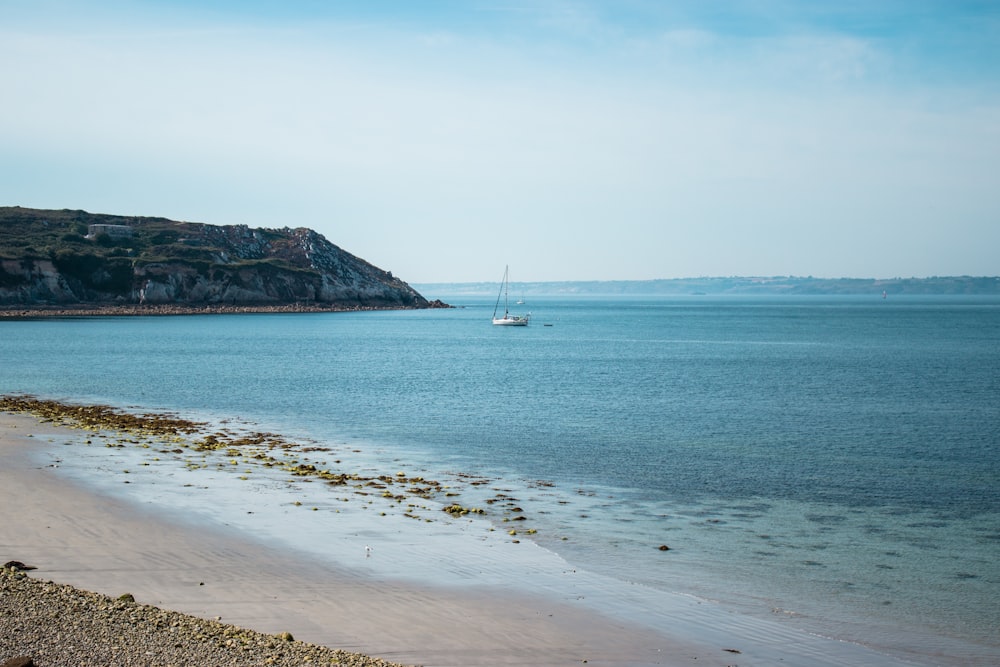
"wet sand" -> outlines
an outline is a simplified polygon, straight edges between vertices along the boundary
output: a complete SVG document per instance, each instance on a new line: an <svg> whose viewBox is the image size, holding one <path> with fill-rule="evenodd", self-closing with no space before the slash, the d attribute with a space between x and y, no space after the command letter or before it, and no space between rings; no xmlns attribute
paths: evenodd
<svg viewBox="0 0 1000 667"><path fill-rule="evenodd" d="M130 593L138 602L270 633L291 632L296 639L409 664L436 665L603 665L726 665L729 655L716 648L669 642L658 634L547 599L490 588L482 590L442 590L371 578L288 550L270 547L231 531L173 522L163 515L78 487L51 468L34 461L30 450L47 437L57 437L60 427L40 423L32 416L0 413L0 507L4 507L4 521L0 522L0 562L16 559L36 567L30 576L113 596Z"/></svg>
<svg viewBox="0 0 1000 667"><path fill-rule="evenodd" d="M348 519L337 513L268 508L276 491L254 494L236 474L199 472L210 486L185 484L152 466L143 475L106 467L91 468L90 478L71 475L67 459L89 455L79 442L91 433L20 413L0 412L0 563L14 559L38 567L30 576L112 596L131 594L137 602L272 634L289 632L298 640L413 665L441 666L530 665L556 667L567 665L796 665L803 667L846 665L892 666L910 664L857 645L808 634L781 622L745 616L715 603L632 585L626 581L578 572L555 555L501 531L470 536L458 523L418 521L389 515L373 521L361 507ZM76 419L93 419L92 429L131 421L92 406L76 411ZM358 553L357 526L380 543L375 559ZM107 451L96 436L90 456L104 457ZM236 485L229 493L211 484ZM392 568L374 567L385 558ZM273 539L291 532L292 541ZM166 430L177 426L167 415ZM308 472L301 464L292 473ZM275 532L273 521L285 524Z"/></svg>

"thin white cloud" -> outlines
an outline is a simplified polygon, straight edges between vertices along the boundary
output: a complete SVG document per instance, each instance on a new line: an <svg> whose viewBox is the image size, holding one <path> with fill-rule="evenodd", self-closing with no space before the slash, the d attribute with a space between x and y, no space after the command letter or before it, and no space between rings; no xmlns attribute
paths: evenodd
<svg viewBox="0 0 1000 667"><path fill-rule="evenodd" d="M719 45L720 37L713 33L703 29L691 28L675 28L665 31L660 37L660 41L668 52L680 52L684 53L704 51Z"/></svg>

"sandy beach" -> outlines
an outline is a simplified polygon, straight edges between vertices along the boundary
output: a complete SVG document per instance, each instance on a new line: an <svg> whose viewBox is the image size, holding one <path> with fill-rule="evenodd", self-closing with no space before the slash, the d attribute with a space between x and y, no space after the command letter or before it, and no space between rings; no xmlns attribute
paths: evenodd
<svg viewBox="0 0 1000 667"><path fill-rule="evenodd" d="M6 518L0 524L0 562L15 559L36 567L30 576L112 596L129 593L139 602L268 633L290 632L298 640L368 654L407 664L438 665L568 665L575 664L642 665L730 664L730 654L717 649L666 643L662 636L540 597L485 591L436 590L371 579L247 539L236 533L173 523L165 517L80 488L61 477L57 469L36 464L29 453L45 437L55 437L60 427L39 423L33 416L0 414L0 502Z"/></svg>
<svg viewBox="0 0 1000 667"><path fill-rule="evenodd" d="M631 585L626 581L583 572L530 542L487 527L490 522L420 520L370 512L358 501L355 509L314 511L289 507L299 502L275 501L276 488L258 486L231 472L200 471L198 484L183 484L158 463L141 471L117 468L124 459L90 469L88 483L69 471L75 458L108 461L107 456L158 457L138 443L131 455L118 434L102 444L97 424L131 423L132 416L85 406L76 419L95 419L87 431L70 425L73 421L21 412L0 412L0 564L13 559L38 568L20 575L117 598L128 593L139 604L278 636L288 632L298 641L409 665L452 666L685 665L893 666L911 664L858 645L807 633L774 619L749 617L709 601ZM33 628L33 643L19 646L16 632L0 641L0 662L39 645L39 632L56 644L66 639L65 627ZM198 640L188 646L191 663L154 655L140 664L198 664ZM374 558L360 552L359 534L379 545ZM266 652L244 661L230 664L265 664ZM138 664L123 658L121 662L98 661L93 664ZM227 460L231 453L199 454ZM102 646L102 655L114 654L114 646ZM29 613L20 623L37 623ZM166 430L176 428L167 415Z"/></svg>

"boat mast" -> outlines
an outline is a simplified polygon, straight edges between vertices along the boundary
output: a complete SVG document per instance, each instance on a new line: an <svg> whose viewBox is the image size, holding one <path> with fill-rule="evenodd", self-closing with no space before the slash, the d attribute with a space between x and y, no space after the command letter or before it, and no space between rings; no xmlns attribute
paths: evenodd
<svg viewBox="0 0 1000 667"><path fill-rule="evenodd" d="M504 290L505 312L504 319L507 319L509 315L509 302L508 298L509 292L509 265L505 266L504 285Z"/></svg>
<svg viewBox="0 0 1000 667"><path fill-rule="evenodd" d="M496 313L498 309L500 297L505 294L507 283L509 265L505 266L505 271L497 301L495 307L493 315L493 319L496 319ZM505 297L505 319L508 314L507 308L508 308L507 302Z"/></svg>

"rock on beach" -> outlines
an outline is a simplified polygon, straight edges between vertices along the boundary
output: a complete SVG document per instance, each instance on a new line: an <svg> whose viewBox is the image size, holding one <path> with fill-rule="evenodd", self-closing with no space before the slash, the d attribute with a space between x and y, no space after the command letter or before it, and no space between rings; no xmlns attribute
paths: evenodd
<svg viewBox="0 0 1000 667"><path fill-rule="evenodd" d="M218 667L327 665L347 667L403 667L381 659L293 640L288 637L263 633L133 602L124 595L118 599L31 577L16 568L0 568L0 667L7 665L50 667L65 665L101 665L110 667L153 666L168 667L213 665Z"/></svg>

